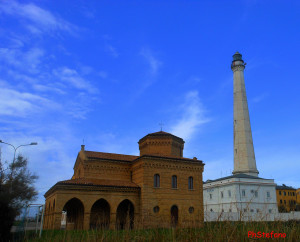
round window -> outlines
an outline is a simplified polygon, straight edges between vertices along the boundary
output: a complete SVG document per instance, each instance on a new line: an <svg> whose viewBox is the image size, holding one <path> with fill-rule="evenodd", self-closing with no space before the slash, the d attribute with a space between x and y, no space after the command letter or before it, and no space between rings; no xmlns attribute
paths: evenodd
<svg viewBox="0 0 300 242"><path fill-rule="evenodd" d="M194 211L194 207L190 207L189 209L189 213L193 213Z"/></svg>
<svg viewBox="0 0 300 242"><path fill-rule="evenodd" d="M159 211L159 207L157 206L156 205L153 209L154 213L158 213Z"/></svg>

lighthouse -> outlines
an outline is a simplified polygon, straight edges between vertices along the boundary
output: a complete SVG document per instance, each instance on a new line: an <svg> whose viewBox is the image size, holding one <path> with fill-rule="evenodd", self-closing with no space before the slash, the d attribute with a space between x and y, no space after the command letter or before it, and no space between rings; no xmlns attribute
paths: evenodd
<svg viewBox="0 0 300 242"><path fill-rule="evenodd" d="M234 167L233 174L240 174L240 173L254 176L258 176L258 171L256 166L256 162L253 143L250 121L247 99L245 85L244 74L245 64L240 53L236 52L233 56L233 60L231 66L233 72L234 86Z"/></svg>

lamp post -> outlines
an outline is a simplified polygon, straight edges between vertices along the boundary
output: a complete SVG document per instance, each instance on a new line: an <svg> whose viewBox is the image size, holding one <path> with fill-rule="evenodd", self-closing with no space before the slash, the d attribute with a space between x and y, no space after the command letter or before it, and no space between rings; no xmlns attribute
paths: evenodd
<svg viewBox="0 0 300 242"><path fill-rule="evenodd" d="M20 145L16 147L13 145L9 143L4 142L1 140L0 139L0 143L6 144L7 145L11 145L9 146L13 147L14 151L14 156L12 165L11 170L10 181L11 179L11 192L12 190L12 181L13 173L15 158L17 149L24 146L37 145L38 143L36 142L32 142L29 144Z"/></svg>

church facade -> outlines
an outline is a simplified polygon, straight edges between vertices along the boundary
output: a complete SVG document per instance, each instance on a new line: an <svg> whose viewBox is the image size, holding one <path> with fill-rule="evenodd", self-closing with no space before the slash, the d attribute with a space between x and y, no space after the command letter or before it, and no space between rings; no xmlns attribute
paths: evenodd
<svg viewBox="0 0 300 242"><path fill-rule="evenodd" d="M198 227L202 225L204 220L203 205L203 187L202 176L204 165L202 161L196 158L190 159L183 157L184 140L164 131L149 134L138 141L140 156L127 155L88 151L82 146L74 165L74 174L72 179L58 182L45 193L46 203L44 229L60 229L62 225L62 212L66 218L65 229L90 229L99 228L120 229L170 227L174 226L183 227Z"/></svg>

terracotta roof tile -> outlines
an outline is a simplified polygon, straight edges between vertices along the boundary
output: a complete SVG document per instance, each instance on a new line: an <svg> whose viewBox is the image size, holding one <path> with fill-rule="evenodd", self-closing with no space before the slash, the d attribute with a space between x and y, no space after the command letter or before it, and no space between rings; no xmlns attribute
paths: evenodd
<svg viewBox="0 0 300 242"><path fill-rule="evenodd" d="M79 185L100 186L117 187L125 187L138 188L140 187L136 184L132 182L128 181L115 180L103 179L84 178L77 178L75 179L66 180L62 181L59 181L57 184Z"/></svg>
<svg viewBox="0 0 300 242"><path fill-rule="evenodd" d="M140 156L127 155L121 154L109 153L99 152L89 151L85 151L85 153L88 158L105 159L115 160L124 161L132 161L139 157Z"/></svg>
<svg viewBox="0 0 300 242"><path fill-rule="evenodd" d="M201 160L196 159L198 158L194 159L189 158L174 156L166 155L158 154L160 155L152 154L145 154L137 158L138 160L138 158L149 157L167 159L176 160L189 161L197 163L203 163L203 161Z"/></svg>
<svg viewBox="0 0 300 242"><path fill-rule="evenodd" d="M160 132L156 132L148 134L142 138L140 139L138 143L140 143L146 139L146 138L151 137L171 137L175 139L180 142L183 142L184 144L184 140L181 138L170 133L169 133L162 131L158 131Z"/></svg>

